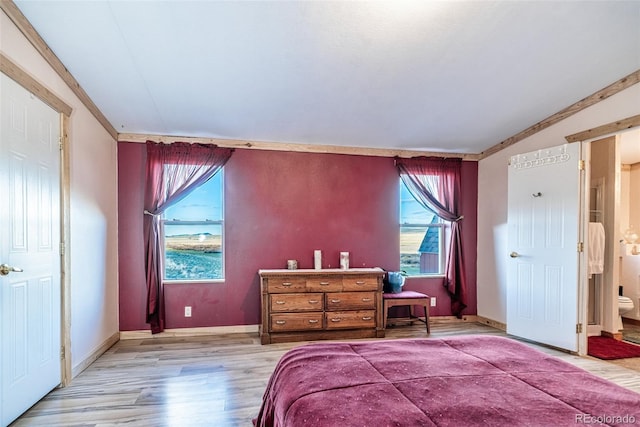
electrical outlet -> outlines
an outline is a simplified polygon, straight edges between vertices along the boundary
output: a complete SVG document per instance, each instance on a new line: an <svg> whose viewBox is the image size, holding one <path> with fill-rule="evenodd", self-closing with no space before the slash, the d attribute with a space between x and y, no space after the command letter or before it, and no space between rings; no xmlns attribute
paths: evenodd
<svg viewBox="0 0 640 427"><path fill-rule="evenodd" d="M430 300L430 305L431 307L435 307L436 305L436 297L431 297Z"/></svg>
<svg viewBox="0 0 640 427"><path fill-rule="evenodd" d="M192 315L192 307L190 306L185 306L184 311L184 316L187 317L191 317Z"/></svg>

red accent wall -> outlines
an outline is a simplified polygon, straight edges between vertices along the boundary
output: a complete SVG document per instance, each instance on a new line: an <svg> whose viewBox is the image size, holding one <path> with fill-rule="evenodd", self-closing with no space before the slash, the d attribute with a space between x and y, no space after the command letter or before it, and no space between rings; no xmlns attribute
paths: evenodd
<svg viewBox="0 0 640 427"><path fill-rule="evenodd" d="M144 265L143 222L146 151L145 144L128 144L118 143L118 261L119 293L119 315L120 331L149 329L149 325L145 323L146 286Z"/></svg>
<svg viewBox="0 0 640 427"><path fill-rule="evenodd" d="M339 251L350 251L350 266L355 267L381 267L388 270L399 269L398 238L398 202L399 178L392 158L236 149L225 169L225 279L223 283L165 285L166 328L175 328L258 324L260 320L260 304L258 270L262 268L286 268L287 259L296 259L300 268L313 268L313 250L320 249L323 253L323 268L339 267ZM145 293L142 228L145 150L144 144L119 143L119 225L120 331L149 329L144 319ZM463 162L463 246L467 259L466 267L469 289L469 306L465 313L476 314L476 240L477 162ZM438 297L438 306L431 310L432 315L451 315L441 278L431 279L409 279L405 286L409 289L423 291ZM184 309L187 305L192 307L192 318L184 318Z"/></svg>

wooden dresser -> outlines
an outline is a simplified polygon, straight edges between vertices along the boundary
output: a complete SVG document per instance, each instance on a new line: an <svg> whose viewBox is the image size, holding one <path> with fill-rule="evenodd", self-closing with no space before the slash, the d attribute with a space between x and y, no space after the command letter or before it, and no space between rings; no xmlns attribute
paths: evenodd
<svg viewBox="0 0 640 427"><path fill-rule="evenodd" d="M378 268L355 268L353 269L337 269L259 270L261 286L261 304L262 312L260 330L261 344L283 342L325 339L343 339L384 337L384 331L382 307L383 270Z"/></svg>

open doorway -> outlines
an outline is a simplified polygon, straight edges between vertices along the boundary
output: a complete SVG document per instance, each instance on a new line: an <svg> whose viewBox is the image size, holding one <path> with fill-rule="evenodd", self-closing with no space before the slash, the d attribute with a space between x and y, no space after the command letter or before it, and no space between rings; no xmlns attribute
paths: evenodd
<svg viewBox="0 0 640 427"><path fill-rule="evenodd" d="M640 225L640 202L635 195L640 193L640 130L636 129L592 141L590 145L591 150L589 206L589 230L596 224L601 226L605 237L602 258L603 267L600 274L588 274L588 334L610 336L619 339L623 338L624 329L621 314L624 314L625 324L628 317L631 324L635 321L640 329L640 246L635 246L636 241L630 240L634 230ZM589 256L591 257L593 244L589 243ZM623 312L622 308L631 305L632 309Z"/></svg>

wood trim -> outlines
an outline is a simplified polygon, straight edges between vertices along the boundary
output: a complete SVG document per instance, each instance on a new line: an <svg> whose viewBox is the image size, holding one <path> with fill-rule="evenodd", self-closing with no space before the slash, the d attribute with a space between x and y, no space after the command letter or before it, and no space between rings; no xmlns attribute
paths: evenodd
<svg viewBox="0 0 640 427"><path fill-rule="evenodd" d="M62 286L61 329L61 343L62 347L61 352L62 373L61 384L64 387L69 386L73 377L72 362L71 329L71 279L70 275L71 269L70 244L70 224L71 220L70 209L70 178L69 117L65 115L61 115L61 155L60 184L62 209L61 222L61 242L64 246L64 251L61 256L61 280Z"/></svg>
<svg viewBox="0 0 640 427"><path fill-rule="evenodd" d="M119 341L119 332L116 332L111 336L104 341L97 350L96 350L85 359L73 368L73 378L74 378L87 368L116 343Z"/></svg>
<svg viewBox="0 0 640 427"><path fill-rule="evenodd" d="M67 116L70 116L72 112L72 108L23 70L6 56L0 52L0 71L22 86L31 93L35 95L54 110Z"/></svg>
<svg viewBox="0 0 640 427"><path fill-rule="evenodd" d="M184 328L170 329L165 329L162 333L152 334L150 330L124 331L120 332L120 340L161 338L172 337L187 337L209 335L242 334L256 334L256 341L259 330L259 325L255 325L243 325L231 326L209 327Z"/></svg>
<svg viewBox="0 0 640 427"><path fill-rule="evenodd" d="M477 316L477 322L483 324L505 331L506 331L507 327L506 323L499 322L482 316Z"/></svg>
<svg viewBox="0 0 640 427"><path fill-rule="evenodd" d="M436 324L451 323L477 323L478 317L475 315L463 315L460 319L455 316L437 316L429 315L430 325Z"/></svg>
<svg viewBox="0 0 640 427"><path fill-rule="evenodd" d="M584 141L606 135L615 133L640 126L640 114L603 125L567 136L564 138L569 142L575 142Z"/></svg>
<svg viewBox="0 0 640 427"><path fill-rule="evenodd" d="M9 18L29 41L40 54L68 86L90 112L115 140L118 134L116 130L109 122L69 71L60 60L53 52L12 0L0 0L0 8Z"/></svg>
<svg viewBox="0 0 640 427"><path fill-rule="evenodd" d="M189 337L207 335L242 334L250 334L255 335L256 342L258 339L257 335L259 332L259 325L238 325L234 326L206 327L186 328L166 329L162 332L157 334L152 334L150 330L120 331L120 340L143 339L154 339L172 337ZM479 316L473 315L465 315L460 319L454 316L430 316L430 323L444 324L451 323L483 323L501 329L501 328L485 322ZM497 321L493 323L499 324Z"/></svg>
<svg viewBox="0 0 640 427"><path fill-rule="evenodd" d="M640 326L640 320L626 317L623 317L623 322L638 326Z"/></svg>
<svg viewBox="0 0 640 427"><path fill-rule="evenodd" d="M573 115L603 100L624 90L640 81L640 69L587 97L556 113L511 137L484 151L480 155L480 160L485 158L512 145Z"/></svg>
<svg viewBox="0 0 640 427"><path fill-rule="evenodd" d="M621 341L623 338L623 334L619 332L615 332L615 333L607 331L603 331L601 332L601 336L602 336L615 339L619 341Z"/></svg>
<svg viewBox="0 0 640 427"><path fill-rule="evenodd" d="M265 142L245 140L170 136L164 135L122 133L118 135L118 142L125 142L144 143L149 140L160 143L186 142L191 143L214 144L221 147L294 152L321 153L389 157L400 157L407 158L421 156L429 156L449 158L458 158L469 161L477 161L480 156L476 154L433 152L392 149L386 149L308 144L297 143Z"/></svg>

